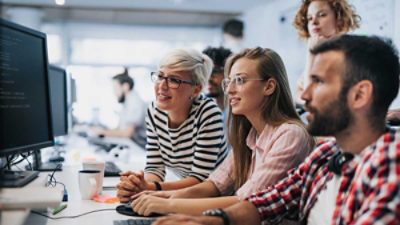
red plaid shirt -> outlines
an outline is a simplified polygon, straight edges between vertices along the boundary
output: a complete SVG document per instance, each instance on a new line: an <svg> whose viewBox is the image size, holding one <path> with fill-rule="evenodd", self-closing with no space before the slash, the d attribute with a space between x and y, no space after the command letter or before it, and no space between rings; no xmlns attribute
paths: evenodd
<svg viewBox="0 0 400 225"><path fill-rule="evenodd" d="M391 129L374 143L366 148L361 153L342 168L339 192L336 198L336 205L333 215L331 225L358 224L362 225L373 224L381 224L396 225L400 224L400 130ZM250 196L246 199L256 206L260 214L263 224L276 224L284 218L297 220L305 222L310 211L317 199L320 192L326 187L326 183L332 179L334 174L328 170L328 162L331 157L339 148L334 140L319 145L307 159L297 168L291 171L288 176L277 184Z"/></svg>

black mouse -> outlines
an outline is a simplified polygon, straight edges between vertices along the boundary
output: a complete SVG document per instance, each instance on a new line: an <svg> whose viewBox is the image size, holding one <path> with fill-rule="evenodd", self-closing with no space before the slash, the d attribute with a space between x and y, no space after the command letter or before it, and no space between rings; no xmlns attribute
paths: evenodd
<svg viewBox="0 0 400 225"><path fill-rule="evenodd" d="M131 203L125 203L127 204L123 204L116 207L116 211L121 214L129 216L140 217L148 217L146 218L153 217L157 217L164 216L161 214L153 213L148 216L141 215L136 212L132 210Z"/></svg>

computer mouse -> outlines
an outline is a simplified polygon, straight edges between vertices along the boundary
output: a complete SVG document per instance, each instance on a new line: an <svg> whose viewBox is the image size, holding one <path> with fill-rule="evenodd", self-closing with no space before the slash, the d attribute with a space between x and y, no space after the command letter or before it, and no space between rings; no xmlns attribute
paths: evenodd
<svg viewBox="0 0 400 225"><path fill-rule="evenodd" d="M131 203L125 203L127 204L123 204L116 207L116 211L121 214L124 215L138 217L148 217L146 218L153 217L157 217L164 216L161 214L157 214L155 213L151 214L148 216L141 215L136 212L132 210Z"/></svg>
<svg viewBox="0 0 400 225"><path fill-rule="evenodd" d="M122 205L127 209L133 210L132 209L132 207L131 202L129 202Z"/></svg>

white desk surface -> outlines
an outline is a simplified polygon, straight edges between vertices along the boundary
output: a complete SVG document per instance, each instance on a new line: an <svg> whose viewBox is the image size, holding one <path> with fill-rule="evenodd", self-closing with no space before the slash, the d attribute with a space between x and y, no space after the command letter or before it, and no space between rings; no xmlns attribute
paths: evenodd
<svg viewBox="0 0 400 225"><path fill-rule="evenodd" d="M72 142L68 141L68 147L66 157L66 162L63 167L63 171L55 173L56 180L65 184L68 192L68 207L54 216L50 213L46 214L53 217L72 216L99 209L115 209L120 203L111 204L100 203L90 200L81 200L78 183L78 172L81 168L82 159L87 158L100 158L107 159L107 154L95 152L90 146L77 143L83 140L77 139ZM38 225L42 224L53 225L68 225L81 224L112 225L114 220L121 220L135 218L118 214L115 210L96 212L73 219L65 218L67 219L52 220L39 215L33 214L23 210L19 211L5 211L1 212L0 221L0 225L16 225L20 224L31 225ZM115 162L122 170L132 170L134 171L143 170L145 165L145 151L134 143L128 140L118 139L110 139L114 141L118 141L122 144L128 144L130 149L130 158L129 163ZM27 186L43 186L48 172L41 172L39 177ZM104 182L108 185L113 183L117 184L119 179L114 177L105 177ZM102 192L115 196L115 190L106 189ZM27 216L25 223L21 223L25 216Z"/></svg>

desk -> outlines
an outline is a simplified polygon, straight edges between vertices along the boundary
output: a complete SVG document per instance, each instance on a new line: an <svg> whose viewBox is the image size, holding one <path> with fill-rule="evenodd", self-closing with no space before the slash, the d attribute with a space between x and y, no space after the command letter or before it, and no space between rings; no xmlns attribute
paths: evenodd
<svg viewBox="0 0 400 225"><path fill-rule="evenodd" d="M63 167L63 171L55 173L55 178L60 182L65 183L68 193L68 207L54 217L69 216L74 216L86 212L101 209L115 209L118 204L113 204L99 203L89 200L81 200L78 181L78 172L81 168L83 158L91 157L107 159L107 154L104 152L95 152L94 147L84 143L83 139L76 137L70 137L66 149L66 161ZM12 212L2 212L1 221L1 225L16 225L21 224L20 221L24 216L28 215L24 225L39 225L43 224L52 225L94 224L99 225L112 225L114 220L123 220L133 218L119 214L114 210L91 213L87 215L72 219L64 219L56 220L48 219L39 215L33 214L23 210ZM107 138L104 140L123 144L129 146L130 154L129 163L125 163L116 161L116 164L123 170L132 170L134 171L143 170L145 165L145 151L137 145L129 140L117 138ZM39 177L27 186L42 186L45 182L48 172L42 172ZM117 185L119 178L112 177L104 177L104 183ZM103 194L108 194L115 195L116 190L103 190ZM169 170L167 179L172 180L176 178ZM54 216L49 213L48 216Z"/></svg>
<svg viewBox="0 0 400 225"><path fill-rule="evenodd" d="M78 175L79 166L71 166L65 165L62 172L57 172L55 176L57 180L65 184L68 192L68 207L53 217L72 216L86 212L101 209L114 209L118 204L112 204L100 203L90 200L82 200L79 192ZM119 214L113 210L111 211L107 211L97 212L76 218L72 219L63 219L57 220L47 219L41 216L34 214L29 215L24 225L37 225L41 224L54 225L86 224L107 225L112 225L114 220L119 220L128 219L129 217ZM39 178L30 184L28 185L41 185L41 181L45 179L47 173L41 173ZM115 190L103 190L103 194L108 194L115 195ZM114 179L117 184L118 179L105 177L105 180L110 179ZM52 217L54 215L48 214Z"/></svg>

